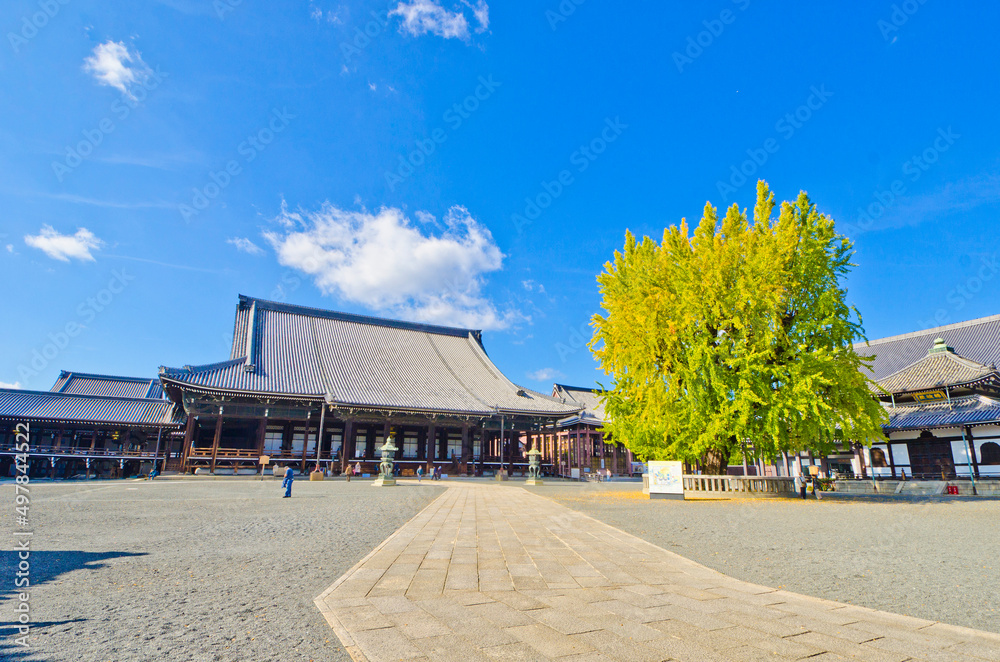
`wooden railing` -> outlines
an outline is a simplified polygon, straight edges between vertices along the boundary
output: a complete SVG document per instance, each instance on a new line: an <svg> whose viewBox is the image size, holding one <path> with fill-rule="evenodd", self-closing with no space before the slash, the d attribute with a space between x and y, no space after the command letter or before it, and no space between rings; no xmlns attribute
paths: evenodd
<svg viewBox="0 0 1000 662"><path fill-rule="evenodd" d="M794 478L788 477L729 476L717 475L683 475L683 483L685 492L703 493L741 493L746 495L785 494L795 494Z"/></svg>
<svg viewBox="0 0 1000 662"><path fill-rule="evenodd" d="M53 455L69 457L89 458L102 457L123 457L152 458L156 456L155 449L148 449L138 450L130 449L96 448L64 446L57 447L53 446L39 446L30 447L29 455L33 456L44 455ZM1 449L0 452L14 454L18 453L14 447ZM159 456L163 455L162 448Z"/></svg>

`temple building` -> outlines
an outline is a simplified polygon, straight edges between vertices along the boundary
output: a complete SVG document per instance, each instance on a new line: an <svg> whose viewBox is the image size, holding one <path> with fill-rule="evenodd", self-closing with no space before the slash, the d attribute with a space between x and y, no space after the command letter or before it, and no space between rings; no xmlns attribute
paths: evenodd
<svg viewBox="0 0 1000 662"><path fill-rule="evenodd" d="M933 479L1000 477L1000 372L996 367L1000 357L1000 315L870 342L870 349L858 346L859 353L874 353L873 377L886 392L880 398L889 415L890 423L885 427L887 442L864 450L862 460L875 476Z"/></svg>
<svg viewBox="0 0 1000 662"><path fill-rule="evenodd" d="M161 463L167 459L171 441L181 428L179 409L164 397L159 380L91 374L63 371L49 391L34 391L18 389L0 389L0 476L12 475L18 424L28 423L31 464L30 475L63 478L94 475L109 477L122 477L147 473L158 459Z"/></svg>
<svg viewBox="0 0 1000 662"><path fill-rule="evenodd" d="M554 429L544 434L539 448L543 453L542 459L550 466L553 475L583 480L591 477L630 476L641 468L634 467L633 457L630 451L620 444L615 443L604 433L605 419L603 406L596 390L592 388L553 384L552 398L581 409L578 413L560 420Z"/></svg>
<svg viewBox="0 0 1000 662"><path fill-rule="evenodd" d="M581 411L580 406L522 388L508 380L486 355L480 331L375 318L292 305L240 296L235 315L232 352L228 359L214 364L160 369L160 380L168 398L187 414L180 469L225 472L255 471L260 457L304 471L319 468L339 473L350 464L369 474L377 471L379 448L390 435L396 440L398 464L404 476L412 474L419 465L442 465L446 474L474 474L523 471L527 465L520 438L534 439L555 430L558 422Z"/></svg>

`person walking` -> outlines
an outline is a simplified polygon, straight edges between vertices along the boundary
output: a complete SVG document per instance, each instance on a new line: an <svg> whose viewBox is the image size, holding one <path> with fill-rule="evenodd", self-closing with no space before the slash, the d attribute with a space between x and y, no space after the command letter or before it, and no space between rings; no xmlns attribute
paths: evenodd
<svg viewBox="0 0 1000 662"><path fill-rule="evenodd" d="M794 485L796 490L804 501L806 498L806 484L802 477L800 473L796 473L794 480Z"/></svg>
<svg viewBox="0 0 1000 662"><path fill-rule="evenodd" d="M362 466L360 462L361 461L358 461L355 466L355 475L361 476L362 474Z"/></svg>
<svg viewBox="0 0 1000 662"><path fill-rule="evenodd" d="M353 474L354 474L354 466L348 463L344 473L346 477L347 482L350 482Z"/></svg>
<svg viewBox="0 0 1000 662"><path fill-rule="evenodd" d="M418 466L416 473L418 479L418 483L422 482L422 477L424 473L424 471L423 466Z"/></svg>
<svg viewBox="0 0 1000 662"><path fill-rule="evenodd" d="M285 489L285 493L282 498L290 498L291 496L292 485L294 478L293 479L294 472L291 466L288 466L286 469L282 485Z"/></svg>

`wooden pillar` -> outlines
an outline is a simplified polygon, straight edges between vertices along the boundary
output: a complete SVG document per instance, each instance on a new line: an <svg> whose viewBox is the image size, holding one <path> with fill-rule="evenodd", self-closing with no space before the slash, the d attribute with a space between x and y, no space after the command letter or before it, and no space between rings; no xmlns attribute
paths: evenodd
<svg viewBox="0 0 1000 662"><path fill-rule="evenodd" d="M257 434L257 454L259 456L264 454L264 448L267 424L267 418L262 418L259 422ZM259 465L262 467L261 470L263 472L263 465Z"/></svg>
<svg viewBox="0 0 1000 662"><path fill-rule="evenodd" d="M894 480L896 477L896 472L893 454L891 441L887 439L886 443L887 453L889 463L891 472L891 476Z"/></svg>
<svg viewBox="0 0 1000 662"><path fill-rule="evenodd" d="M424 433L425 434L423 446L423 458L428 469L433 466L436 457L436 450L437 430L435 422L431 422Z"/></svg>
<svg viewBox="0 0 1000 662"><path fill-rule="evenodd" d="M975 448L975 443L971 426L966 426L965 429L967 441L966 447L966 452L970 454L973 473L976 479L980 479L978 460Z"/></svg>
<svg viewBox="0 0 1000 662"><path fill-rule="evenodd" d="M448 457L448 450L449 434L446 429L443 434L439 434L438 447L438 458L442 461L447 461L451 458Z"/></svg>
<svg viewBox="0 0 1000 662"><path fill-rule="evenodd" d="M477 427L477 433L478 431L480 449L479 458L479 472L481 476L483 472L486 452L486 436L485 425L481 423Z"/></svg>
<svg viewBox="0 0 1000 662"><path fill-rule="evenodd" d="M221 434L223 421L223 417L220 409L220 415L217 417L212 449L211 464L210 472L214 474L216 465L217 454L221 438Z"/></svg>
<svg viewBox="0 0 1000 662"><path fill-rule="evenodd" d="M581 433L582 427L578 422L576 432L576 457L577 467L581 478L583 477L582 454Z"/></svg>
<svg viewBox="0 0 1000 662"><path fill-rule="evenodd" d="M307 452L309 444L309 439L311 428L311 411L307 411L307 422L304 435L301 460L300 473L304 474L306 470L307 456Z"/></svg>
<svg viewBox="0 0 1000 662"><path fill-rule="evenodd" d="M460 472L466 476L468 473L468 463L473 455L470 440L470 424L466 421L462 426L462 434L460 468Z"/></svg>
<svg viewBox="0 0 1000 662"><path fill-rule="evenodd" d="M322 445L325 433L325 418L326 404L321 405L321 415L316 437L315 450L315 470L320 471L320 460Z"/></svg>
<svg viewBox="0 0 1000 662"><path fill-rule="evenodd" d="M351 441L353 437L353 419L349 418L345 420L341 449L341 466L340 468L342 473L346 472L347 464L350 460L349 454L350 450L353 445Z"/></svg>

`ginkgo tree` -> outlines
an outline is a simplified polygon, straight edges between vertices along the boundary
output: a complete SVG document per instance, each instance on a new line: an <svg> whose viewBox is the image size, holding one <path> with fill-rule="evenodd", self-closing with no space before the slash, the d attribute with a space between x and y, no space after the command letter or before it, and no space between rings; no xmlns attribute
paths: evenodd
<svg viewBox="0 0 1000 662"><path fill-rule="evenodd" d="M861 316L847 301L843 280L851 267L852 242L836 232L833 219L819 212L803 191L795 202L783 202L776 218L774 196L763 181L758 183L753 222L734 204L720 221L715 208L706 203L702 220L692 234L685 220L666 229L661 242L626 233L624 251L617 251L598 278L605 313L593 316L592 352L612 381L602 392L608 432L642 459L673 459L702 463L711 472L723 472L731 459L746 457L773 460L782 454L808 448L826 454L840 445L881 440L886 414L873 395L878 388L863 371L873 358L857 354L852 344L864 339Z"/></svg>

